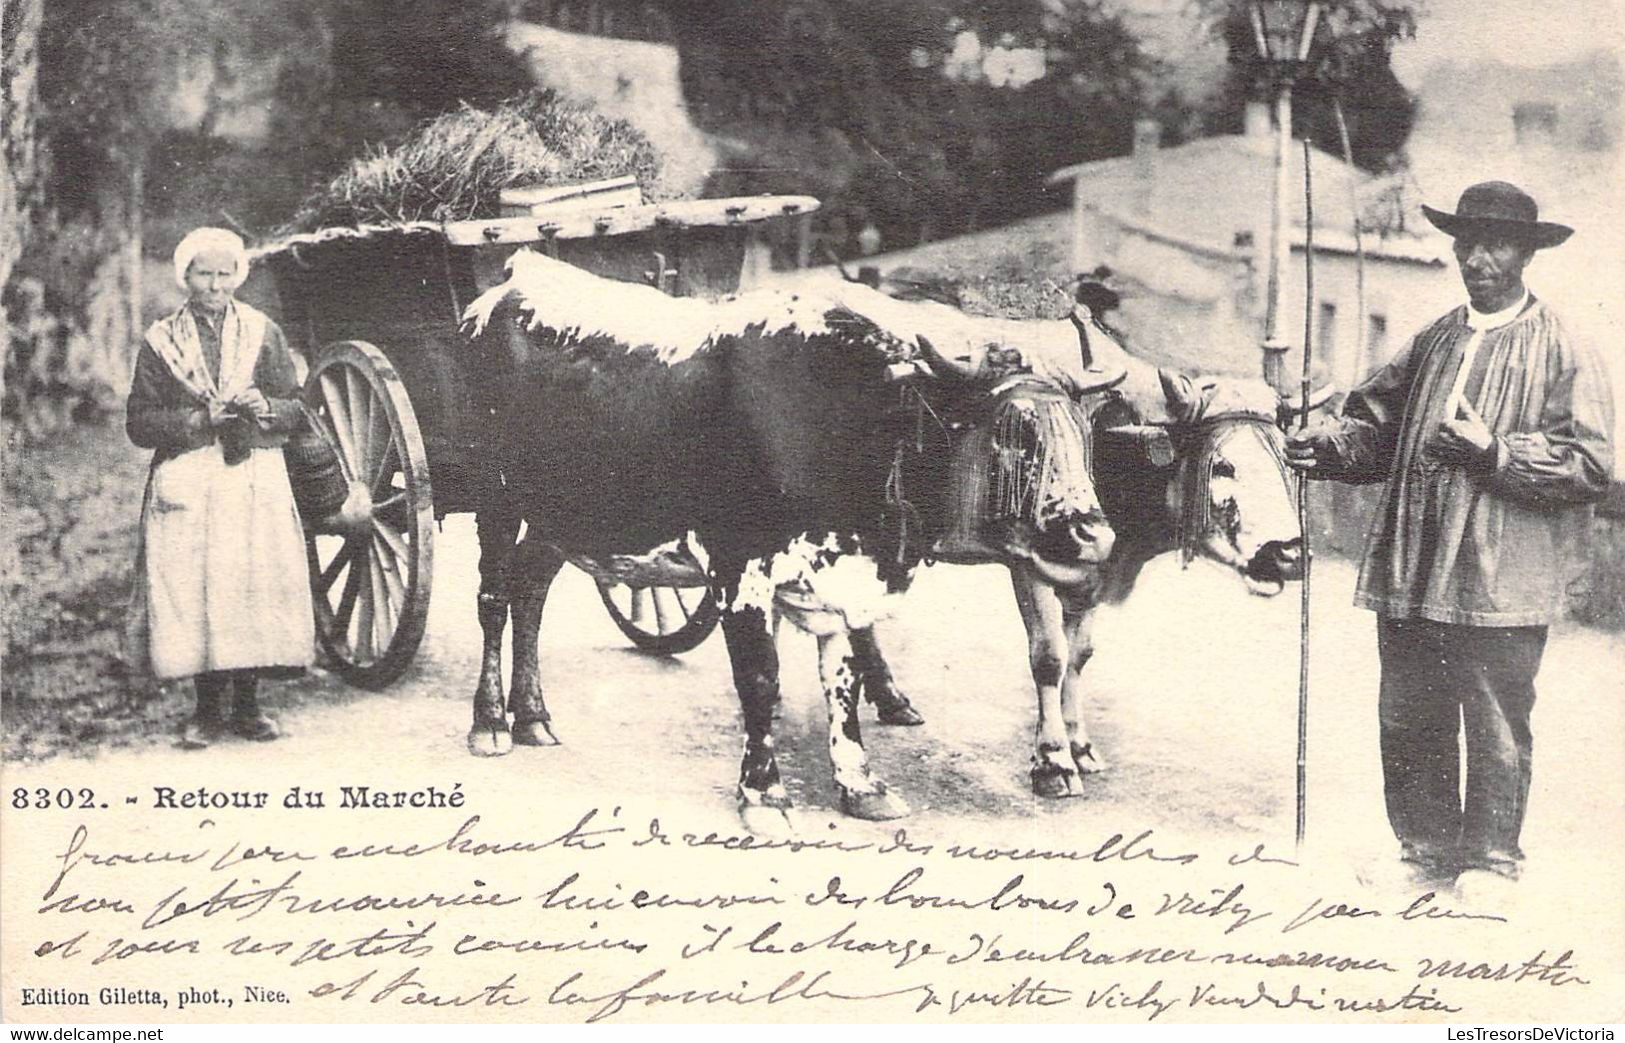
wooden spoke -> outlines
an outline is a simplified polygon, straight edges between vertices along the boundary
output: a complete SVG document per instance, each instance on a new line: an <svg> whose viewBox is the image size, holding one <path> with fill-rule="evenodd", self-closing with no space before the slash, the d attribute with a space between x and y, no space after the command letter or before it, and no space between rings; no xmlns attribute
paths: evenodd
<svg viewBox="0 0 1625 1043"><path fill-rule="evenodd" d="M364 464L362 474L368 481L371 488L376 490L378 477L383 469L393 447L393 440L388 424L388 419L382 404L368 397L368 404Z"/></svg>
<svg viewBox="0 0 1625 1043"><path fill-rule="evenodd" d="M341 636L347 631L350 620L356 606L361 587L362 569L355 560L355 555L352 551L348 556L351 562L339 603L334 612L335 632ZM349 549L349 541L345 548Z"/></svg>
<svg viewBox="0 0 1625 1043"><path fill-rule="evenodd" d="M649 592L650 599L653 605L656 622L656 632L662 635L669 633L673 629L670 625L667 608L662 597L663 588L652 588Z"/></svg>
<svg viewBox="0 0 1625 1043"><path fill-rule="evenodd" d="M398 569L400 563L410 559L410 548L405 537L383 521L375 517L373 523L376 538L382 542L392 557L392 561Z"/></svg>
<svg viewBox="0 0 1625 1043"><path fill-rule="evenodd" d="M330 431L345 480L367 484L371 495L371 515L347 519L365 529L351 531L344 544L328 554L331 535L307 534L320 638L338 673L354 683L377 688L388 684L406 669L421 640L426 623L431 581L434 514L426 455L412 404L394 366L379 348L355 340L325 346L314 364L304 392L306 402Z"/></svg>
<svg viewBox="0 0 1625 1043"><path fill-rule="evenodd" d="M346 373L353 421L356 425L354 433L357 456L355 461L357 478L366 482L373 473L374 457L380 451L373 426L375 409L379 413L384 412L381 403L377 403L371 388L363 375L352 370Z"/></svg>
<svg viewBox="0 0 1625 1043"><path fill-rule="evenodd" d="M390 480L401 471L393 435L386 432L385 438L369 473L370 477L369 485L375 499L379 498L392 487Z"/></svg>
<svg viewBox="0 0 1625 1043"><path fill-rule="evenodd" d="M353 557L356 544L352 541L346 541L330 562L319 574L316 584L316 589L319 596L325 596L330 589L345 565L350 562Z"/></svg>
<svg viewBox="0 0 1625 1043"><path fill-rule="evenodd" d="M374 505L375 513L387 511L400 505L406 500L406 490L400 490L383 499L376 499Z"/></svg>
<svg viewBox="0 0 1625 1043"><path fill-rule="evenodd" d="M383 574L384 570L380 555L375 541L369 541L365 558L370 586L372 616L368 638L374 658L381 654L387 647L394 628L391 620L392 608Z"/></svg>
<svg viewBox="0 0 1625 1043"><path fill-rule="evenodd" d="M396 551L382 534L384 530L380 530L380 534L375 537L374 550L378 557L381 567L380 571L383 578L390 608L405 603L406 584L400 568L400 558L405 555ZM402 553L406 549L403 541L400 546Z"/></svg>
<svg viewBox="0 0 1625 1043"><path fill-rule="evenodd" d="M354 461L360 471L365 463L365 438L370 424L371 400L366 383L365 377L352 368L343 370L343 388L356 446L357 454Z"/></svg>
<svg viewBox="0 0 1625 1043"><path fill-rule="evenodd" d="M599 583L600 598L618 628L641 650L655 654L672 655L692 650L706 638L719 620L717 609L704 588L632 587L622 584ZM689 596L686 600L682 589L687 589Z"/></svg>
<svg viewBox="0 0 1625 1043"><path fill-rule="evenodd" d="M355 444L353 416L347 396L345 375L341 374L323 389L330 392L325 396L332 420L333 432L340 447L340 462L344 465L346 478L353 481L358 475L358 456Z"/></svg>
<svg viewBox="0 0 1625 1043"><path fill-rule="evenodd" d="M358 585L361 589L361 595L358 599L354 623L355 640L352 645L356 653L358 664L367 665L377 658L378 652L376 645L375 620L379 599L370 548L367 554L358 557L357 565Z"/></svg>

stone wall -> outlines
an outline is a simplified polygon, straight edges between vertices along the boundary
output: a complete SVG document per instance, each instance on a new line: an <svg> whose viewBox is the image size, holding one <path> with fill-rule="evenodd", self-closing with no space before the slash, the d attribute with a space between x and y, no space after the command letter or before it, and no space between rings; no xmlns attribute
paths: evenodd
<svg viewBox="0 0 1625 1043"><path fill-rule="evenodd" d="M711 170L720 165L713 142L691 122L683 100L677 48L669 44L594 36L516 21L508 31L508 47L528 58L535 81L575 100L592 104L607 117L624 119L647 135L664 160L664 182L679 194L698 194Z"/></svg>

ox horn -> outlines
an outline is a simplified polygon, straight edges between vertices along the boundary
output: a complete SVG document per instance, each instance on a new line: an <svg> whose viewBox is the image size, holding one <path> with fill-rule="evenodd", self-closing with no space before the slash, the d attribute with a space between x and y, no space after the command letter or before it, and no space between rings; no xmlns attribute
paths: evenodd
<svg viewBox="0 0 1625 1043"><path fill-rule="evenodd" d="M1094 322L1094 313L1085 305L1080 303L1075 305L1070 314L1071 321L1077 329L1080 345L1080 351L1084 370L1088 371L1094 368L1093 355L1087 328Z"/></svg>
<svg viewBox="0 0 1625 1043"><path fill-rule="evenodd" d="M931 370L938 375L952 375L967 380L977 379L977 367L968 359L951 359L945 356L922 334L916 334L917 344Z"/></svg>
<svg viewBox="0 0 1625 1043"><path fill-rule="evenodd" d="M1188 423L1195 420L1202 407L1202 396L1189 377L1181 373L1165 369L1159 369L1158 374L1166 402L1171 415L1177 422Z"/></svg>

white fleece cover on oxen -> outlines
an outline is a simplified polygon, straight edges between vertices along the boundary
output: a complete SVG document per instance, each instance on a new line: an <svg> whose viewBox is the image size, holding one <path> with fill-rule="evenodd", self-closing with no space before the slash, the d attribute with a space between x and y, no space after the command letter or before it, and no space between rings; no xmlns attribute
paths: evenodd
<svg viewBox="0 0 1625 1043"><path fill-rule="evenodd" d="M672 297L650 286L606 279L530 250L517 251L508 261L508 279L471 302L463 317L473 336L481 335L501 302L514 294L529 330L545 328L577 338L610 337L630 350L651 350L663 364L674 365L727 338L757 326L766 334L792 332L809 337L830 332L826 317L844 306L838 294L762 290L717 301ZM731 608L757 607L769 615L776 607L803 628L816 633L867 626L892 613L896 597L887 593L875 562L863 553L833 554L839 545L835 534L803 534L790 541L784 550L748 565ZM613 563L594 563L608 573Z"/></svg>
<svg viewBox="0 0 1625 1043"><path fill-rule="evenodd" d="M1099 383L1083 366L1077 331L1069 320L1012 320L971 316L952 306L928 301L900 301L859 283L822 286L810 291L764 290L716 300L673 297L651 286L604 278L531 250L518 250L507 261L507 279L472 301L462 317L472 337L482 334L501 302L515 295L529 331L544 328L579 339L608 336L629 350L650 350L664 364L675 365L754 327L766 335L793 331L806 337L828 334L843 311L864 318L916 358L918 338L924 335L941 354L977 365L993 346L1021 353L1021 366L1070 390ZM783 551L753 563L743 577L733 607L777 605L805 629L827 633L835 626L864 627L891 614L898 597L888 594L874 561L862 552L832 555L838 545L834 534L805 533L791 541ZM1097 367L1119 368L1125 353L1102 331L1089 339Z"/></svg>
<svg viewBox="0 0 1625 1043"><path fill-rule="evenodd" d="M726 337L737 336L758 325L767 335L792 329L808 337L828 332L825 316L838 302L819 294L761 291L718 300L673 297L651 286L604 278L531 250L519 250L507 261L507 279L470 302L462 319L476 338L483 332L500 302L515 294L522 310L530 315L526 328L572 332L576 338L608 337L625 345L627 350L650 349L667 366L685 361Z"/></svg>
<svg viewBox="0 0 1625 1043"><path fill-rule="evenodd" d="M956 307L938 302L899 300L860 283L850 283L830 290L844 308L871 321L882 330L906 344L914 344L923 335L944 357L978 366L992 347L1019 352L1021 361L1007 372L1031 372L1073 393L1101 384L1101 371L1122 372L1128 357L1123 348L1103 330L1093 327L1088 338L1096 372L1084 368L1078 331L1071 320L1015 319L969 315Z"/></svg>
<svg viewBox="0 0 1625 1043"><path fill-rule="evenodd" d="M516 251L507 262L507 279L470 302L462 318L473 336L481 335L501 301L515 294L532 330L544 327L580 337L610 337L631 349L650 349L668 366L689 358L721 340L758 326L766 335L793 330L809 337L830 333L831 313L848 312L868 320L915 355L919 336L925 336L942 355L977 365L993 346L1020 352L1023 368L1071 390L1096 386L1099 374L1084 370L1077 331L1069 320L1014 320L968 315L954 306L928 301L901 301L860 283L826 284L807 290L761 290L715 300L674 297L648 285L604 278L528 249ZM1091 330L1090 344L1097 368L1119 371L1128 356L1104 331Z"/></svg>

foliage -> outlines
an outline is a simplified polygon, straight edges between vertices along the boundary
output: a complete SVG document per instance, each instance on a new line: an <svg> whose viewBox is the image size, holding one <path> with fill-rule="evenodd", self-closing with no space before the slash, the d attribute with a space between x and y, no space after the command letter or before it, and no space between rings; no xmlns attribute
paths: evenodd
<svg viewBox="0 0 1625 1043"><path fill-rule="evenodd" d="M160 234L146 243L150 251L164 255L188 224L203 218L254 233L280 224L309 190L333 177L364 143L398 139L423 120L466 104L491 105L530 87L525 65L504 46L502 34L509 5L503 0L190 0L50 0L41 45L41 134L53 161L46 193L58 220L95 213L106 194L101 178L144 172L146 211ZM254 149L215 134L223 93L230 93L238 70L253 67L276 70L270 96L236 100L270 111L269 146ZM181 124L175 96L195 90L197 79L210 84L202 118L193 128Z"/></svg>
<svg viewBox="0 0 1625 1043"><path fill-rule="evenodd" d="M169 103L183 73L199 63L218 61L245 39L270 50L295 49L300 42L284 15L289 7L313 5L318 0L217 0L208 4L199 0L52 0L47 4L40 49L40 135L52 159L49 190L53 209L64 219L96 206L97 174L109 169L119 173L143 167L149 150L170 124Z"/></svg>
<svg viewBox="0 0 1625 1043"><path fill-rule="evenodd" d="M888 246L906 245L1034 212L1057 202L1045 196L1043 178L1057 166L1126 151L1151 65L1114 9L1097 0L972 2L968 0L696 0L671 4L688 107L702 127L745 145L744 153L709 191L810 191L825 199L822 221L831 248L842 256L855 253L857 232L872 219ZM1042 54L1043 76L1008 87L957 69L949 62L968 33L984 45Z"/></svg>
<svg viewBox="0 0 1625 1043"><path fill-rule="evenodd" d="M502 0L416 0L408 5L388 0L233 0L254 5L259 17L275 25L231 35L235 49L220 61L215 76L229 84L234 66L274 69L273 87L260 103L270 114L266 146L256 149L215 136L208 125L170 130L149 150L148 215L157 232L148 245L160 255L202 214L254 236L282 225L304 197L328 183L368 146L400 141L424 121L466 105L491 107L531 86L525 64L504 46L503 32L509 4ZM203 9L203 0L167 0Z"/></svg>
<svg viewBox="0 0 1625 1043"><path fill-rule="evenodd" d="M286 53L276 87L271 134L279 161L302 176L306 189L336 176L364 144L398 140L422 121L467 105L489 109L531 87L525 63L505 47L503 35L510 5L504 0L274 0L293 5L305 23L299 35L307 43Z"/></svg>
<svg viewBox="0 0 1625 1043"><path fill-rule="evenodd" d="M1420 0L1320 0L1321 11L1307 68L1299 70L1293 90L1293 131L1336 153L1341 151L1335 108L1340 100L1344 108L1354 162L1367 170L1384 170L1408 137L1415 118L1415 101L1395 77L1390 64L1392 48L1397 41L1414 38ZM1208 15L1214 32L1225 42L1230 61L1221 104L1227 121L1237 120L1244 101L1268 96L1274 72L1259 54L1245 0L1195 0Z"/></svg>
<svg viewBox="0 0 1625 1043"><path fill-rule="evenodd" d="M649 195L660 195L658 159L647 138L625 121L609 119L547 91L538 91L487 111L467 105L426 122L398 144L373 148L306 201L285 232L310 231L323 226L497 217L501 190L518 185L589 180L634 174Z"/></svg>

